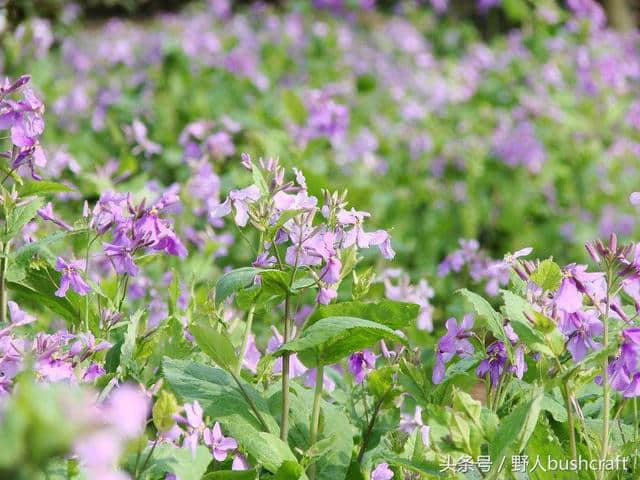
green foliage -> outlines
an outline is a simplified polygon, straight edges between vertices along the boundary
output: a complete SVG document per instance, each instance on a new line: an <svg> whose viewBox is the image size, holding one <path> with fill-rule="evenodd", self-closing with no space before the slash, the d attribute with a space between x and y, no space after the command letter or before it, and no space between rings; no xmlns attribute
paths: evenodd
<svg viewBox="0 0 640 480"><path fill-rule="evenodd" d="M397 335L393 330L386 326L375 322L358 318L337 316L324 318L313 324L303 331L300 337L280 347L277 353L281 355L285 352L295 352L306 366L312 367L331 364L341 360L353 352L366 348L383 339L389 339L403 344L407 343L405 339Z"/></svg>

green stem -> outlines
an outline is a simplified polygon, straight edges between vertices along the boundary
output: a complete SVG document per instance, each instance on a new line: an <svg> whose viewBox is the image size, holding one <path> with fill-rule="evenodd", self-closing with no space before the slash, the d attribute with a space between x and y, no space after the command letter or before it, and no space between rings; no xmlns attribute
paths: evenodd
<svg viewBox="0 0 640 480"><path fill-rule="evenodd" d="M388 391L383 394L376 404L370 421L365 432L364 433L362 443L357 459L358 463L362 463L362 460L366 451L377 417L387 395L391 390L390 388Z"/></svg>
<svg viewBox="0 0 640 480"><path fill-rule="evenodd" d="M570 440L570 445L572 457L573 461L577 460L577 452L575 432L575 427L573 411L571 400L572 397L569 391L567 383L563 384L564 389L566 404L567 411L568 415L568 424Z"/></svg>
<svg viewBox="0 0 640 480"><path fill-rule="evenodd" d="M248 343L252 328L253 319L255 311L255 305L252 304L248 312L247 317L245 329L241 346L240 351L240 358L237 365L235 374L239 376L241 373L243 360L247 350Z"/></svg>
<svg viewBox="0 0 640 480"><path fill-rule="evenodd" d="M229 371L233 379L237 385L243 397L247 402L261 424L265 432L271 433L269 428L261 414L252 398L248 394L245 389L240 380L233 372Z"/></svg>
<svg viewBox="0 0 640 480"><path fill-rule="evenodd" d="M320 407L323 389L324 365L319 365L316 369L316 376L314 394L310 431L310 445L314 445L318 439L318 435L320 412ZM311 465L309 475L310 480L315 480L316 474L316 465L315 463Z"/></svg>
<svg viewBox="0 0 640 480"><path fill-rule="evenodd" d="M7 323L7 306L6 283L7 258L9 245L8 241L2 245L2 256L0 259L0 325L3 325Z"/></svg>
<svg viewBox="0 0 640 480"><path fill-rule="evenodd" d="M610 403L608 372L608 357L606 354L603 359L602 366L603 403L603 426L601 444L601 454L600 458L603 463L606 459L608 454ZM610 304L610 295L613 278L612 267L609 265L607 279L607 295L604 315L603 320L603 348L608 348L609 344L609 336L608 319ZM603 480L605 473L605 469L600 469L599 478Z"/></svg>
<svg viewBox="0 0 640 480"><path fill-rule="evenodd" d="M149 453L145 459L142 465L140 470L140 474L144 473L146 466L152 455L155 449L158 442L158 438L156 438L153 443ZM138 472L136 472L136 478L138 478Z"/></svg>
<svg viewBox="0 0 640 480"><path fill-rule="evenodd" d="M633 472L635 473L636 471L638 455L638 450L639 440L638 436L639 432L638 413L637 401L637 397L634 397L633 402L634 427L634 444L635 446L634 451L634 455Z"/></svg>
<svg viewBox="0 0 640 480"><path fill-rule="evenodd" d="M280 437L282 441L287 442L289 425L289 381L290 359L290 353L284 352L282 359L282 403L281 426ZM289 294L287 294L285 298L284 329L283 345L288 342L290 334L289 316L290 302Z"/></svg>

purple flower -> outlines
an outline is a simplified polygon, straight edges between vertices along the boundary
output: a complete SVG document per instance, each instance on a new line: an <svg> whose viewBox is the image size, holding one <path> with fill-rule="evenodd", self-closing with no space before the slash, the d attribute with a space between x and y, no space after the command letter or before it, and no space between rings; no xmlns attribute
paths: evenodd
<svg viewBox="0 0 640 480"><path fill-rule="evenodd" d="M320 304L327 305L333 300L337 297L337 291L334 289L323 287L321 287L318 292L316 297L316 301Z"/></svg>
<svg viewBox="0 0 640 480"><path fill-rule="evenodd" d="M243 361L242 365L253 373L256 374L258 364L261 357L261 354L256 345L255 340L255 336L252 334L250 334L248 340L246 349L243 355Z"/></svg>
<svg viewBox="0 0 640 480"><path fill-rule="evenodd" d="M503 372L508 358L505 345L501 341L496 341L487 347L487 356L478 366L475 373L482 379L488 372L489 374L492 386L496 387Z"/></svg>
<svg viewBox="0 0 640 480"><path fill-rule="evenodd" d="M37 211L37 214L43 219L47 221L51 221L62 228L68 231L72 231L74 229L62 220L58 218L54 215L52 203L48 202L45 206Z"/></svg>
<svg viewBox="0 0 640 480"><path fill-rule="evenodd" d="M334 391L336 386L335 382L331 378L325 371L323 377L323 387L325 391L330 392ZM307 370L307 373L305 381L305 385L310 387L314 387L316 379L317 371L316 367L311 369Z"/></svg>
<svg viewBox="0 0 640 480"><path fill-rule="evenodd" d="M230 437L224 437L222 434L219 422L215 422L213 429L206 429L203 435L205 444L211 448L214 458L218 461L224 461L227 457L229 450L234 450L237 448L237 444L236 440Z"/></svg>
<svg viewBox="0 0 640 480"><path fill-rule="evenodd" d="M121 274L127 274L131 276L135 276L138 274L139 270L132 257L131 240L127 237L121 237L118 244L104 243L103 245L105 254L113 264L116 273Z"/></svg>
<svg viewBox="0 0 640 480"><path fill-rule="evenodd" d="M592 338L602 334L604 328L602 322L597 318L599 313L595 310L590 310L586 312L580 311L565 315L565 318L559 322L559 329L568 337L567 348L571 354L574 361L578 362L586 356L589 348L594 349L598 349L602 346Z"/></svg>
<svg viewBox="0 0 640 480"><path fill-rule="evenodd" d="M144 153L145 157L149 157L155 154L160 154L162 151L162 147L158 144L153 142L147 138L147 128L137 117L133 122L131 126L125 126L124 131L130 142L134 143L135 145L131 152L135 155Z"/></svg>
<svg viewBox="0 0 640 480"><path fill-rule="evenodd" d="M203 434L205 429L203 415L203 410L197 400L192 404L185 404L184 409L186 417L187 432L184 439L184 444L190 448L194 457L198 444L200 438Z"/></svg>
<svg viewBox="0 0 640 480"><path fill-rule="evenodd" d="M236 471L249 470L251 467L248 461L244 455L240 453L236 453L233 460L232 465L232 470Z"/></svg>
<svg viewBox="0 0 640 480"><path fill-rule="evenodd" d="M65 296L69 286L77 293L82 296L83 296L90 292L91 290L88 284L87 284L79 273L83 267L84 263L83 261L79 260L67 262L62 258L58 256L55 268L55 270L62 273L60 281L60 287L55 293L56 296L61 297Z"/></svg>
<svg viewBox="0 0 640 480"><path fill-rule="evenodd" d="M350 355L348 359L348 364L349 372L353 375L356 384L360 384L363 382L367 372L375 368L376 356L370 349L366 349L364 350Z"/></svg>
<svg viewBox="0 0 640 480"><path fill-rule="evenodd" d="M389 465L385 462L384 462L377 465L375 469L371 473L371 480L391 480L394 475L393 471L389 467Z"/></svg>
<svg viewBox="0 0 640 480"><path fill-rule="evenodd" d="M7 304L9 309L11 320L12 326L20 326L32 323L36 321L36 318L28 314L24 311L20 309L19 305L13 301L8 301Z"/></svg>
<svg viewBox="0 0 640 480"><path fill-rule="evenodd" d="M239 190L232 190L225 202L214 207L209 214L209 219L214 219L221 218L231 213L232 205L236 211L234 219L237 226L245 227L249 219L248 211L250 203L257 201L261 196L259 188L255 185L250 186Z"/></svg>
<svg viewBox="0 0 640 480"><path fill-rule="evenodd" d="M466 357L471 356L474 352L473 346L468 339L472 334L470 330L473 326L474 320L472 314L466 314L463 318L459 327L454 317L447 320L446 324L447 332L438 342L437 346L435 363L432 374L432 380L434 384L440 384L444 378L446 363L452 359L456 354L462 357Z"/></svg>
<svg viewBox="0 0 640 480"><path fill-rule="evenodd" d="M556 307L561 310L568 313L573 313L577 311L582 307L583 301L583 294L579 292L575 282L572 278L563 278L561 285L556 294L554 299Z"/></svg>

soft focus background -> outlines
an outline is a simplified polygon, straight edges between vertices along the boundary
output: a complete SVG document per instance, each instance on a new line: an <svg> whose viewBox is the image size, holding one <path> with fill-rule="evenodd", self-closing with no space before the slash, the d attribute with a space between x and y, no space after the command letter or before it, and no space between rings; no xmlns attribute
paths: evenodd
<svg viewBox="0 0 640 480"><path fill-rule="evenodd" d="M451 1L331 0L266 2L125 0L91 0L75 3L61 0L9 1L0 12L0 72L12 78L30 72L34 87L47 106L42 144L49 158L43 176L72 185L77 192L60 194L53 204L64 218L78 218L85 198L92 205L105 190L138 192L152 199L167 188L179 194L183 205L176 222L177 233L188 242L189 258L174 265L195 286L209 287L226 267L244 265L253 260L234 225L210 221L206 213L249 175L240 166L240 153L278 157L287 166L303 170L311 193L321 195L320 188L348 189L353 206L372 212L372 224L390 231L397 257L379 266L386 269L377 287L389 297L419 302L424 309L415 333L431 344L430 330L459 309L450 293L462 285L493 296L509 277L500 259L508 252L530 245L538 257L552 256L561 262L585 260L584 242L614 231L631 239L637 232L637 214L627 198L639 186L640 124L640 37L634 28L637 12L631 1L614 0L601 4L591 0L505 0ZM164 267L154 276L135 278L140 300L166 316ZM24 236L39 237L41 233L33 222Z"/></svg>

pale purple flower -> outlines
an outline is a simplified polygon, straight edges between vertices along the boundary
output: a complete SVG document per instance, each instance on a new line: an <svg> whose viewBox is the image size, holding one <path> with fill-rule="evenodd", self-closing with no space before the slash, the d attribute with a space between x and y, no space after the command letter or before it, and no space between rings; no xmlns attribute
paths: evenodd
<svg viewBox="0 0 640 480"><path fill-rule="evenodd" d="M61 297L65 296L69 286L77 293L83 296L90 292L92 290L79 273L84 267L84 263L82 260L78 260L66 262L62 257L58 257L55 267L55 270L62 273L60 281L60 286L55 293L56 296Z"/></svg>
<svg viewBox="0 0 640 480"><path fill-rule="evenodd" d="M244 455L240 453L236 453L233 460L232 465L232 470L236 471L240 470L249 470L251 467L247 459Z"/></svg>
<svg viewBox="0 0 640 480"><path fill-rule="evenodd" d="M371 350L365 348L365 350L351 354L348 359L349 372L353 375L356 384L360 384L363 382L366 375L369 371L375 368L376 356Z"/></svg>
<svg viewBox="0 0 640 480"><path fill-rule="evenodd" d="M389 465L385 462L378 464L375 468L371 473L371 480L391 480L394 475L393 471L389 467Z"/></svg>
<svg viewBox="0 0 640 480"><path fill-rule="evenodd" d="M566 314L564 319L559 322L559 327L563 334L568 338L567 345L567 349L571 354L574 361L578 362L585 357L589 349L597 350L602 347L599 343L592 339L602 334L604 328L602 323L598 318L599 313L595 310L589 310L587 311L577 311L573 313Z"/></svg>
<svg viewBox="0 0 640 480"><path fill-rule="evenodd" d="M476 373L478 377L483 378L488 373L493 387L496 387L503 372L508 358L505 344L499 341L496 341L487 347L487 357L480 363L476 369Z"/></svg>
<svg viewBox="0 0 640 480"><path fill-rule="evenodd" d="M458 325L455 318L449 318L446 323L447 332L438 342L436 349L436 354L435 363L432 374L432 380L434 384L440 384L444 378L446 363L452 359L456 354L463 358L470 356L474 353L474 349L468 338L472 336L471 328L473 327L474 319L472 314L465 314L459 326Z"/></svg>
<svg viewBox="0 0 640 480"><path fill-rule="evenodd" d="M325 287L321 287L318 292L316 297L316 301L320 304L327 305L333 300L337 297L337 290Z"/></svg>
<svg viewBox="0 0 640 480"><path fill-rule="evenodd" d="M255 340L255 335L251 333L248 338L247 347L243 355L243 361L242 365L250 371L255 374L257 372L257 368L259 361L261 357L261 354L256 345Z"/></svg>
<svg viewBox="0 0 640 480"><path fill-rule="evenodd" d="M62 228L68 231L72 231L74 229L65 222L54 215L52 203L48 202L45 206L38 210L37 213L41 218L47 221L51 221Z"/></svg>
<svg viewBox="0 0 640 480"><path fill-rule="evenodd" d="M206 445L210 447L214 458L218 461L224 461L227 457L229 450L234 450L238 447L236 440L230 437L224 437L222 434L219 422L216 422L212 429L206 429L203 434L204 442Z"/></svg>

